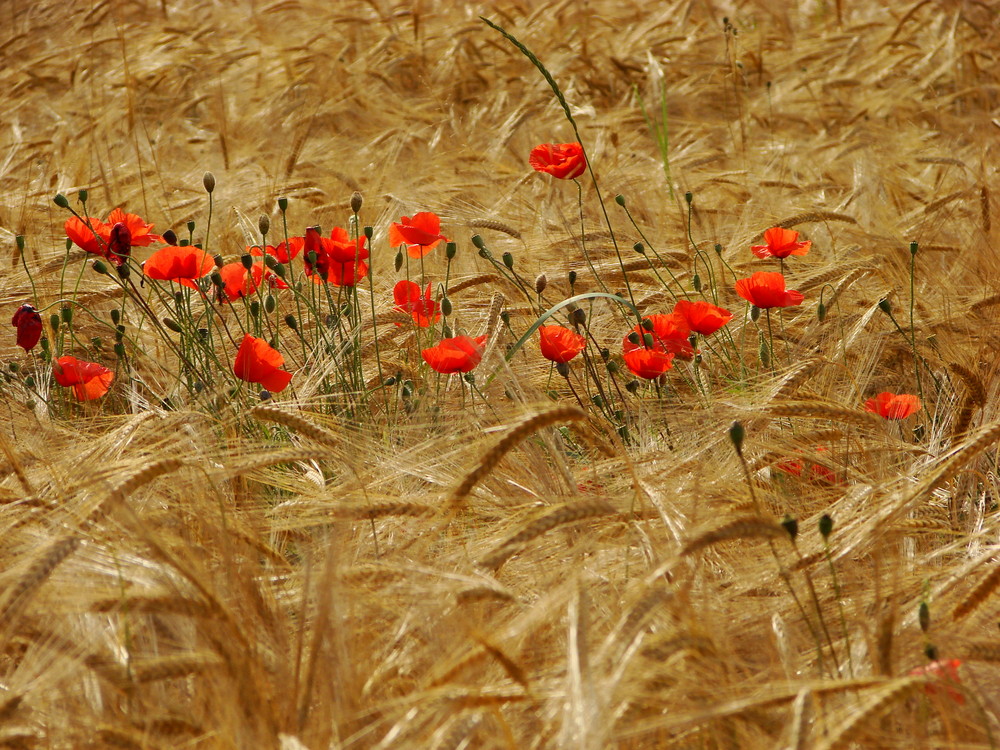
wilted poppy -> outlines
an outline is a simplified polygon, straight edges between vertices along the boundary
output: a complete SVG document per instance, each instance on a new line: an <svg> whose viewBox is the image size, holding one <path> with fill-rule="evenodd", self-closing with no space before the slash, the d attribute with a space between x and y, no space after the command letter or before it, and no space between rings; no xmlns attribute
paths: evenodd
<svg viewBox="0 0 1000 750"><path fill-rule="evenodd" d="M194 246L174 246L170 245L155 252L144 262L144 274L151 279L174 281L193 288L198 288L193 280L208 275L214 269L215 265L212 257L202 250Z"/></svg>
<svg viewBox="0 0 1000 750"><path fill-rule="evenodd" d="M890 392L881 392L876 397L867 400L864 405L865 410L878 415L886 419L897 420L902 420L919 411L922 407L920 400L916 395L902 394L897 395Z"/></svg>
<svg viewBox="0 0 1000 750"><path fill-rule="evenodd" d="M238 350L234 365L234 373L238 378L247 382L259 384L271 392L279 392L288 386L293 374L280 369L284 363L282 355L262 339L246 334Z"/></svg>
<svg viewBox="0 0 1000 750"><path fill-rule="evenodd" d="M42 330L42 319L37 310L31 304L23 304L14 314L11 322L16 329L16 344L29 352L39 341Z"/></svg>
<svg viewBox="0 0 1000 750"><path fill-rule="evenodd" d="M796 306L802 303L804 296L799 291L785 289L785 278L780 272L756 272L751 277L738 280L735 285L736 291L740 296L758 308L767 309L777 307L785 307Z"/></svg>
<svg viewBox="0 0 1000 750"><path fill-rule="evenodd" d="M258 246L249 247L250 254L260 257L267 255L274 256L279 263L287 264L301 252L305 243L305 238L301 236L297 236L288 238L287 242L283 241L276 246L267 245L262 249Z"/></svg>
<svg viewBox="0 0 1000 750"><path fill-rule="evenodd" d="M451 338L443 339L438 345L422 350L422 356L424 360L431 368L440 373L445 374L460 372L464 373L473 370L481 361L486 340L486 336L472 337L464 335Z"/></svg>
<svg viewBox="0 0 1000 750"><path fill-rule="evenodd" d="M389 242L391 246L397 247L403 244L407 245L407 253L412 258L421 258L435 248L440 241L448 242L448 238L440 233L440 218L432 212L418 212L412 218L403 216L400 221L391 223L389 230Z"/></svg>
<svg viewBox="0 0 1000 750"><path fill-rule="evenodd" d="M130 247L145 247L155 242L163 242L162 236L150 232L154 225L148 224L137 215L123 212L121 208L116 208L111 213L105 223L93 217L70 217L65 223L64 227L67 237L85 251L106 257L117 265L121 265L129 253ZM112 231L117 225L121 225L115 238L114 252L110 252L112 244Z"/></svg>
<svg viewBox="0 0 1000 750"><path fill-rule="evenodd" d="M587 166L582 146L579 142L560 144L542 144L531 150L529 157L529 164L537 171L547 173L559 179L573 179L583 174Z"/></svg>
<svg viewBox="0 0 1000 750"><path fill-rule="evenodd" d="M561 326L555 325L547 325L539 327L541 353L547 359L556 363L567 363L577 356L586 347L586 340L584 336Z"/></svg>
<svg viewBox="0 0 1000 750"><path fill-rule="evenodd" d="M441 317L439 304L431 298L431 283L427 284L425 292L422 296L419 285L411 281L401 279L394 287L393 293L396 304L394 310L411 315L415 323L420 327L428 327L433 322L437 322Z"/></svg>
<svg viewBox="0 0 1000 750"><path fill-rule="evenodd" d="M950 660L935 660L924 666L915 668L908 673L912 676L923 676L927 679L923 690L929 695L936 695L939 686L943 686L950 699L960 705L965 704L965 697L959 688L962 684L958 670L962 663L958 658Z"/></svg>
<svg viewBox="0 0 1000 750"><path fill-rule="evenodd" d="M781 227L774 227L765 231L763 237L766 244L762 245L755 245L751 247L752 253L759 258L775 257L781 259L785 258L791 255L801 256L806 254L811 246L811 241L797 241L799 232Z"/></svg>
<svg viewBox="0 0 1000 750"><path fill-rule="evenodd" d="M673 312L684 319L691 330L706 336L713 334L730 321L733 317L732 313L725 309L700 300L695 302L691 302L687 300L679 300L675 305Z"/></svg>
<svg viewBox="0 0 1000 750"><path fill-rule="evenodd" d="M53 377L59 385L66 387L72 387L76 398L81 401L87 401L97 399L106 394L114 377L113 371L97 363L79 360L72 356L67 355L58 358L53 364Z"/></svg>

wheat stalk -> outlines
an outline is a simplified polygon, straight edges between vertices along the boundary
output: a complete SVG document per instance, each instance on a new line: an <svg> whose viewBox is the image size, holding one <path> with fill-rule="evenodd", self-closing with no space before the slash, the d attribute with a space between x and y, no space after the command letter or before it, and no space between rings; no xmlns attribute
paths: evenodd
<svg viewBox="0 0 1000 750"><path fill-rule="evenodd" d="M766 409L771 416L823 419L872 428L880 426L881 421L876 415L855 409L824 402L786 402L769 404Z"/></svg>
<svg viewBox="0 0 1000 750"><path fill-rule="evenodd" d="M990 573L978 583L966 597L962 599L952 612L953 620L960 620L972 613L984 603L1000 585L1000 562L993 561L994 566Z"/></svg>
<svg viewBox="0 0 1000 750"><path fill-rule="evenodd" d="M3 608L0 612L0 629L7 628L17 613L63 561L76 550L80 542L79 537L69 536L56 541L29 566L27 570L8 592Z"/></svg>
<svg viewBox="0 0 1000 750"><path fill-rule="evenodd" d="M703 533L689 542L683 547L681 555L686 556L705 548L722 542L738 539L765 538L777 538L783 536L787 536L787 532L777 523L760 517L744 517L729 522L719 527Z"/></svg>
<svg viewBox="0 0 1000 750"><path fill-rule="evenodd" d="M475 228L479 228L488 229L501 232L517 239L521 239L522 235L519 231L501 221L493 219L474 219L468 222L468 226Z"/></svg>
<svg viewBox="0 0 1000 750"><path fill-rule="evenodd" d="M834 750L845 747L858 737L870 721L886 712L898 701L910 693L916 685L924 681L922 677L906 677L891 682L856 713L849 717L848 720L833 728L830 735L817 746L818 750Z"/></svg>
<svg viewBox="0 0 1000 750"><path fill-rule="evenodd" d="M497 283L501 277L493 273L487 273L474 276L452 285L447 291L448 297L468 289L485 284Z"/></svg>
<svg viewBox="0 0 1000 750"><path fill-rule="evenodd" d="M329 447L339 447L343 442L340 438L300 415L272 406L256 406L250 412L256 418L285 426L314 441Z"/></svg>

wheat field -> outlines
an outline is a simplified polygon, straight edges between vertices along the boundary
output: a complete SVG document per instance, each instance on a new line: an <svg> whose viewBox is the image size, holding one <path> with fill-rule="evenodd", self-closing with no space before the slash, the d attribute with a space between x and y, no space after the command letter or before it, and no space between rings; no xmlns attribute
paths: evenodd
<svg viewBox="0 0 1000 750"><path fill-rule="evenodd" d="M0 296L5 321L25 302L40 308L48 350L26 353L5 330L0 391L0 748L239 748L987 748L1000 744L998 381L1000 90L1000 5L994 0L667 0L498 0L494 2L315 0L8 0L0 5ZM58 192L80 213L79 190L92 217L120 207L234 262L255 242L262 213L272 234L348 225L359 192L358 226L372 226L370 276L358 285L345 332L340 293L318 305L338 321L334 343L322 344L325 317L284 324L289 302L272 317L292 386L265 400L233 379L234 341L220 334L204 351L154 321L174 314L174 296L137 286L147 311L118 279L92 272L92 256L67 244ZM536 336L515 345L544 312L575 295L612 294L653 315L699 287L735 318L659 381L631 382L619 343L635 323L624 306L594 295L579 303L589 349L567 382L540 355ZM431 339L394 309L393 287L405 272L449 291L451 329L488 337L474 378L436 375L420 358ZM753 319L733 280L779 266L749 252L772 226L796 229L813 247L780 265L804 303ZM534 64L480 15L522 41L558 83L593 169L575 184L533 171L527 156L536 145L577 140L566 112ZM458 253L448 264L441 248L396 270L388 225L422 210L436 213ZM117 373L106 397L79 403L52 378L56 353L100 362ZM880 419L863 405L881 391L921 395L922 411L904 420ZM205 313L236 329L252 318L244 299ZM195 350L218 366L201 382L180 374ZM113 310L127 329L114 351ZM216 179L210 214L203 173Z"/></svg>

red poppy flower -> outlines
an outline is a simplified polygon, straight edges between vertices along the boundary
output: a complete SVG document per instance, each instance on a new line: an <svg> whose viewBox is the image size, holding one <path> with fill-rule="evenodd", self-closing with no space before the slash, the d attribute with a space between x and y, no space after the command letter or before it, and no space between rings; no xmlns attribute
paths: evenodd
<svg viewBox="0 0 1000 750"><path fill-rule="evenodd" d="M662 351L671 353L684 360L688 361L692 359L695 352L689 341L691 330L684 316L676 312L668 314L656 314L645 317L652 325L652 330L648 330L641 325L636 325L632 330L641 337L646 333L651 333L654 343L653 348ZM629 351L639 348L646 348L643 342L637 345L631 343L626 335L623 345L625 351Z"/></svg>
<svg viewBox="0 0 1000 750"><path fill-rule="evenodd" d="M541 353L547 359L556 363L567 363L577 356L586 347L586 340L584 336L558 325L548 325L539 327Z"/></svg>
<svg viewBox="0 0 1000 750"><path fill-rule="evenodd" d="M838 484L839 481L835 472L826 466L799 458L790 458L773 465L775 469L783 473L806 479L815 484ZM816 446L816 453L825 453L829 450L824 446Z"/></svg>
<svg viewBox="0 0 1000 750"><path fill-rule="evenodd" d="M641 378L649 380L655 379L671 368L674 354L655 349L647 349L640 346L634 349L625 351L623 355L626 365L632 373Z"/></svg>
<svg viewBox="0 0 1000 750"><path fill-rule="evenodd" d="M474 338L466 335L443 339L438 345L422 350L422 356L424 360L431 368L440 373L445 374L460 372L464 373L473 370L481 361L486 339L485 335Z"/></svg>
<svg viewBox="0 0 1000 750"><path fill-rule="evenodd" d="M249 253L255 256L260 257L267 255L275 257L278 262L285 264L289 263L291 259L297 257L304 247L305 241L304 237L298 236L288 238L287 243L283 241L276 246L267 245L262 250L258 245L248 248Z"/></svg>
<svg viewBox="0 0 1000 750"><path fill-rule="evenodd" d="M440 218L432 212L418 212L412 218L403 216L400 222L394 222L390 224L389 233L389 244L395 248L406 243L408 255L412 258L421 258L434 249L439 242L443 241L447 242L448 238L440 233Z"/></svg>
<svg viewBox="0 0 1000 750"><path fill-rule="evenodd" d="M866 400L864 407L867 412L874 413L886 419L897 420L902 420L919 411L922 407L920 400L916 395L902 394L897 395L890 392L881 392L874 398Z"/></svg>
<svg viewBox="0 0 1000 750"><path fill-rule="evenodd" d="M369 257L369 252L365 245L367 239L363 234L356 240L350 239L346 231L339 227L334 227L329 238L321 237L314 228L307 229L303 247L306 257L304 261L306 275L312 277L316 283L328 282L336 286L353 286L367 275L368 267L363 261Z"/></svg>
<svg viewBox="0 0 1000 750"><path fill-rule="evenodd" d="M785 277L779 272L756 272L751 277L738 280L735 285L736 291L740 296L758 308L767 309L777 307L785 307L796 306L802 303L804 296L800 292L793 290L785 291Z"/></svg>
<svg viewBox="0 0 1000 750"><path fill-rule="evenodd" d="M259 384L269 391L279 392L288 386L293 374L280 369L284 363L282 355L262 339L246 334L238 350L234 365L234 373L238 378L247 382Z"/></svg>
<svg viewBox="0 0 1000 750"><path fill-rule="evenodd" d="M169 245L153 253L144 263L144 274L151 279L175 281L192 288L198 288L193 280L206 276L213 270L215 266L213 258L201 249L194 246L175 246Z"/></svg>
<svg viewBox="0 0 1000 750"><path fill-rule="evenodd" d="M927 680L923 690L929 695L936 695L939 685L943 686L950 699L960 705L965 704L965 697L959 688L962 684L958 670L962 663L958 658L950 660L935 660L924 666L915 668L908 673L913 676L925 676Z"/></svg>
<svg viewBox="0 0 1000 750"><path fill-rule="evenodd" d="M691 302L687 300L679 300L674 307L674 313L683 317L691 330L706 336L713 334L730 321L734 315L728 311L705 301Z"/></svg>
<svg viewBox="0 0 1000 750"><path fill-rule="evenodd" d="M81 401L95 400L106 394L114 377L114 372L100 364L84 361L68 355L58 358L53 365L53 377L59 385L73 388L75 397Z"/></svg>
<svg viewBox="0 0 1000 750"><path fill-rule="evenodd" d="M144 247L156 242L163 242L162 236L150 232L154 225L148 224L137 215L126 213L117 207L109 216L107 222L103 222L93 217L70 217L65 223L64 227L67 237L84 250L88 252L106 257L117 265L121 265L131 247ZM112 242L112 229L121 224L116 242L115 253L108 252ZM127 242L127 248L122 244Z"/></svg>
<svg viewBox="0 0 1000 750"><path fill-rule="evenodd" d="M529 164L537 171L547 173L559 179L573 179L583 174L587 166L582 146L579 142L561 144L542 144L534 148L529 155Z"/></svg>
<svg viewBox="0 0 1000 750"><path fill-rule="evenodd" d="M40 315L31 304L23 304L14 314L11 323L16 329L16 344L29 352L39 341L42 330L42 320Z"/></svg>
<svg viewBox="0 0 1000 750"><path fill-rule="evenodd" d="M806 254L811 246L811 241L797 241L799 233L796 231L779 227L774 227L765 231L764 238L766 244L752 246L751 251L758 258L774 257L783 259L791 255L801 256Z"/></svg>
<svg viewBox="0 0 1000 750"><path fill-rule="evenodd" d="M288 288L288 285L269 269L265 268L261 263L253 263L249 272L240 261L223 265L219 270L223 283L221 294L223 299L231 302L239 298L252 295L259 287L263 280L267 280L273 288Z"/></svg>
<svg viewBox="0 0 1000 750"><path fill-rule="evenodd" d="M425 292L422 297L419 286L412 281L400 280L394 287L393 293L396 304L394 310L411 315L415 323L420 327L428 327L433 322L437 322L441 317L439 304L431 298L431 283L427 284Z"/></svg>

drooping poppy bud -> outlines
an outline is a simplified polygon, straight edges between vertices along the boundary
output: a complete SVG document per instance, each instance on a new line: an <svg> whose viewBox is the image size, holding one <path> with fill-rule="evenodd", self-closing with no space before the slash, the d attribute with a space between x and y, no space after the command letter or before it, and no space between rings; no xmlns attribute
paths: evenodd
<svg viewBox="0 0 1000 750"><path fill-rule="evenodd" d="M26 351L30 351L39 341L43 326L41 317L37 310L30 304L23 304L15 313L12 319L12 324L16 329L16 343Z"/></svg>

